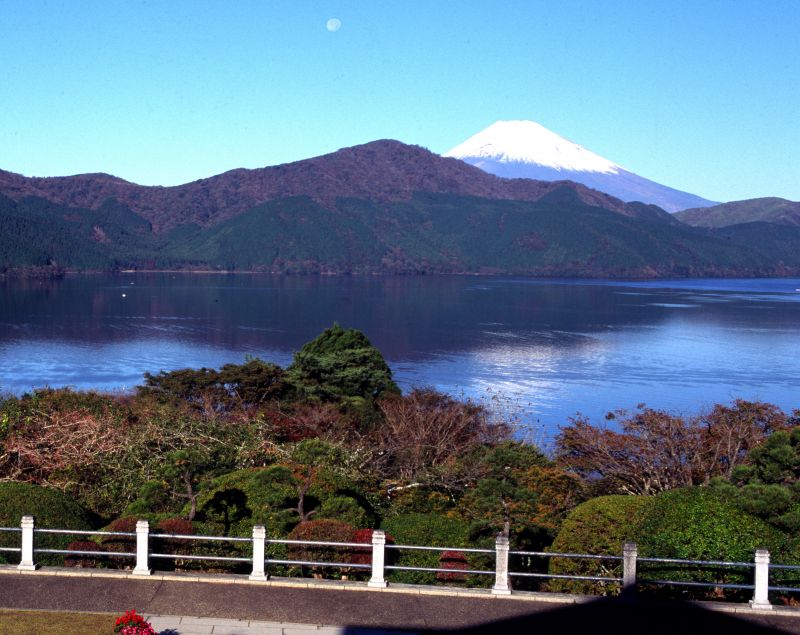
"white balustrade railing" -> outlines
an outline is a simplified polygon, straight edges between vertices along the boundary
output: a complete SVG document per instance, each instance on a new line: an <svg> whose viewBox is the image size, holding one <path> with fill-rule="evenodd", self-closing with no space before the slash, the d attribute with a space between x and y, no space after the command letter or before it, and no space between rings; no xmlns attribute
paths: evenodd
<svg viewBox="0 0 800 635"><path fill-rule="evenodd" d="M151 559L203 560L250 564L252 568L249 579L255 581L267 581L269 565L291 565L370 570L367 587L382 588L387 586L386 573L390 571L411 571L441 573L451 575L485 575L494 577L494 583L489 592L496 595L508 595L512 593L511 579L516 578L532 578L585 581L618 584L624 594L633 594L640 584L710 587L724 589L753 590L750 607L767 610L772 608L768 592L800 593L800 587L769 586L770 570L800 572L799 565L770 564L770 553L763 549L756 549L753 562L739 562L640 557L635 544L625 543L621 555L578 554L534 551L511 551L507 536L497 536L494 549L387 544L386 535L382 530L373 530L370 543L268 539L265 526L254 526L251 537L210 536L162 533L151 533L148 521L138 520L135 533L43 528L36 528L33 516L23 516L20 527L0 528L0 534L20 533L20 547L0 547L0 553L19 554L18 570L27 572L39 569L35 554L57 554L69 556L121 557L134 559L133 575L152 576ZM443 552L448 551L493 555L495 564L494 570L406 566L387 564L386 550ZM637 578L637 566L641 564L693 566L699 570L705 567L745 569L754 571L752 584ZM606 575L574 575L510 570L510 556L529 558L554 558L615 561L621 563L621 577ZM60 534L126 538L135 544L135 552L36 548L35 534ZM312 560L274 559L267 556L267 547L272 544L349 549L369 556L369 563L331 562ZM152 539L239 543L251 544L251 557L176 553L168 554L151 551Z"/></svg>

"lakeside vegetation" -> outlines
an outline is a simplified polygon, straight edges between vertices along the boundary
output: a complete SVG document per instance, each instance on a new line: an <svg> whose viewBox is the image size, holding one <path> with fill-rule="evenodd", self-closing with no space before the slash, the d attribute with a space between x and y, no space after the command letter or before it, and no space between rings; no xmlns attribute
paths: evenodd
<svg viewBox="0 0 800 635"><path fill-rule="evenodd" d="M132 531L138 517L167 532L248 537L254 524L265 524L271 537L367 542L372 528L382 527L398 544L430 544L457 548L491 545L497 532L507 533L516 549L585 553L619 553L624 540L638 542L641 555L701 559L750 561L756 547L769 547L775 562L800 563L800 410L789 414L770 404L738 400L690 417L640 407L637 411L612 413L602 425L580 418L564 423L551 456L515 438L513 425L485 407L423 387L401 395L382 356L362 333L335 325L301 348L286 369L255 358L216 369L186 369L145 375L144 383L129 395L47 388L0 401L0 526L17 526L22 515L33 513L39 526ZM555 573L608 574L596 560L586 564L557 558L514 563L517 568ZM458 575L396 571L395 581L459 583ZM614 593L615 587L599 583L550 581L546 589ZM481 557L456 551L446 556L454 568L486 569ZM434 567L442 564L429 552L403 552L399 564ZM125 539L106 537L83 550L131 551ZM332 554L283 546L286 556L328 559ZM708 572L710 582L737 582L742 573ZM52 548L65 548L70 537L50 535L42 538ZM179 559L165 564L181 569L201 566ZM120 567L120 560L97 558L91 564ZM174 541L161 547L177 554L187 545ZM61 564L58 556L44 556L43 564ZM79 557L66 564L88 564ZM15 536L0 536L9 545Z"/></svg>

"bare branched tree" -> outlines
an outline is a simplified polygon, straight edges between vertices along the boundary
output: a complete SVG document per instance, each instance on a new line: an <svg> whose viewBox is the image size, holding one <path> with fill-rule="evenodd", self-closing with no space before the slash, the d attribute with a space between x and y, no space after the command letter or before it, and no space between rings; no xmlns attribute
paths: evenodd
<svg viewBox="0 0 800 635"><path fill-rule="evenodd" d="M561 464L587 479L601 482L607 491L632 494L651 495L668 489L703 484L717 476L729 477L734 468L746 461L747 452L762 442L772 431L784 428L787 424L787 416L776 407L768 404L737 400L732 407L717 405L708 413L689 418L643 407L631 416L623 415L615 430L607 426L595 426L581 416L562 429L556 440L556 457Z"/></svg>
<svg viewBox="0 0 800 635"><path fill-rule="evenodd" d="M375 464L383 478L396 479L407 485L416 483L449 485L459 472L458 461L481 444L498 442L509 437L510 430L507 426L494 420L484 406L470 401L460 401L430 388L418 388L407 394L379 401L379 407L384 416L384 422L376 429L375 440L377 448Z"/></svg>

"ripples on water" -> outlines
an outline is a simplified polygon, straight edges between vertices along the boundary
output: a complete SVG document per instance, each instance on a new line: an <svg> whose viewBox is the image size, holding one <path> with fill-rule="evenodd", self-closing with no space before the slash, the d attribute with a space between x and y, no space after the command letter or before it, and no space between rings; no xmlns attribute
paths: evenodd
<svg viewBox="0 0 800 635"><path fill-rule="evenodd" d="M75 276L56 283L0 283L0 389L20 392L42 385L124 390L141 382L143 372L186 367L215 367L256 355L286 366L297 348L335 321L364 331L387 357L402 388L426 384L454 394L480 398L501 397L534 429L549 437L578 410L596 420L612 409L635 407L637 403L688 412L739 397L771 401L788 410L800 406L795 400L800 350L800 279L655 281L566 281L457 277L278 277L245 275L133 274L116 276Z"/></svg>

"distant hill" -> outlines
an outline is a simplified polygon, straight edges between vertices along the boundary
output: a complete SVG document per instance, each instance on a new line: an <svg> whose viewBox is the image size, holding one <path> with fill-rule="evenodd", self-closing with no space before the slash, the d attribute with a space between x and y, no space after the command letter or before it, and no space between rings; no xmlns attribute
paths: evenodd
<svg viewBox="0 0 800 635"><path fill-rule="evenodd" d="M458 158L487 172L505 178L523 178L550 181L567 179L604 192L628 202L637 201L657 205L669 212L715 204L698 196L660 184L640 176L564 138L535 122L534 121L498 121L447 152L442 156Z"/></svg>
<svg viewBox="0 0 800 635"><path fill-rule="evenodd" d="M705 227L724 227L744 223L760 221L785 225L800 226L800 202L793 202L785 199L773 197L744 200L720 204L711 207L688 209L675 214L676 218L690 225Z"/></svg>
<svg viewBox="0 0 800 635"><path fill-rule="evenodd" d="M160 233L187 223L210 227L266 202L305 195L326 209L335 209L338 198L356 198L378 203L409 201L415 192L446 193L496 199L534 201L556 188L558 184L525 180L511 181L495 177L455 159L445 159L420 147L389 140L382 140L339 150L331 154L282 165L251 170L238 169L205 179L173 187L154 187L137 185L105 174L90 174L64 177L32 178L0 170L0 193L14 200L32 196L69 206L98 210L109 198L113 198L151 223L155 232ZM622 213L631 213L621 201L578 184L570 184L585 202Z"/></svg>
<svg viewBox="0 0 800 635"><path fill-rule="evenodd" d="M628 203L569 181L553 182L499 178L464 163L393 141L378 141L302 162L258 170L239 170L174 188L143 187L106 175L31 179L8 172L0 172L0 271L47 267L70 270L161 269L206 269L292 273L469 273L588 277L725 276L800 275L800 228L758 223L718 229L687 226L654 204Z"/></svg>

